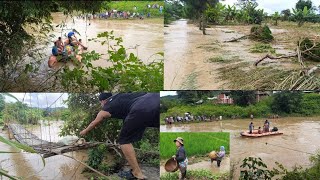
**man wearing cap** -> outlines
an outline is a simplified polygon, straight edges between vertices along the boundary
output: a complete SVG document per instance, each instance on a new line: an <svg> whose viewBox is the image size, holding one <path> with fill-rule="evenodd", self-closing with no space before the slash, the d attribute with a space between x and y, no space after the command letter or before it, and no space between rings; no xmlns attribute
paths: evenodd
<svg viewBox="0 0 320 180"><path fill-rule="evenodd" d="M80 135L85 135L102 121L107 118L114 118L123 119L123 126L120 133L118 142L124 155L132 169L131 171L125 172L120 172L118 175L123 178L130 179L146 179L142 172L138 164L134 148L133 149L132 143L141 140L145 130L148 127L154 127L159 128L160 124L160 97L159 93L122 93L114 95L110 93L100 93L99 98L102 108L102 110L98 114L95 120L92 121L87 128L80 132Z"/></svg>
<svg viewBox="0 0 320 180"><path fill-rule="evenodd" d="M179 166L179 169L181 173L181 175L180 179L183 180L186 178L187 169L187 165L188 161L186 156L186 152L184 147L183 138L179 137L177 137L174 141L176 145L177 149L176 155L173 156L173 157L177 162Z"/></svg>

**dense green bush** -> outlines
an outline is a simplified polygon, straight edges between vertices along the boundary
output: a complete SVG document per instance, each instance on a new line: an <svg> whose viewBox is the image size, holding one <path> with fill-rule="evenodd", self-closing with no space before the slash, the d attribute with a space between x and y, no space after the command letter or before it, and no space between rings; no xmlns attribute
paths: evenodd
<svg viewBox="0 0 320 180"><path fill-rule="evenodd" d="M170 108L165 113L161 113L161 120L163 121L164 118L170 116L181 116L185 114L183 113L189 112L193 115L200 115L213 116L217 117L219 116L223 116L223 119L235 117L240 118L249 118L251 113L256 117L268 117L273 114L278 114L282 116L287 116L291 115L298 116L313 116L320 115L320 94L314 93L281 92L283 93L277 93L271 96L264 98L260 102L244 107L233 105L218 104L208 103L200 105L181 105Z"/></svg>
<svg viewBox="0 0 320 180"><path fill-rule="evenodd" d="M302 103L301 104L301 108L302 108L300 112L302 114L310 116L311 115L320 115L320 95L318 94L311 93L309 94L305 94L303 97Z"/></svg>
<svg viewBox="0 0 320 180"><path fill-rule="evenodd" d="M250 33L250 37L249 35L250 39L251 39L264 42L270 42L275 38L272 35L272 33L270 29L267 25L263 26L254 26L252 27Z"/></svg>

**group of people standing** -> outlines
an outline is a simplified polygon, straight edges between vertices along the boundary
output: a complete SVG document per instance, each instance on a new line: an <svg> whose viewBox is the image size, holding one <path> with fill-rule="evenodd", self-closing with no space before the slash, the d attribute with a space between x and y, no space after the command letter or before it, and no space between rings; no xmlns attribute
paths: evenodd
<svg viewBox="0 0 320 180"><path fill-rule="evenodd" d="M180 116L179 115L173 116L169 116L164 118L165 124L171 124L184 122L199 121L209 121L218 120L222 120L222 116L217 116L217 117L214 115L191 115L190 111L184 114L186 115Z"/></svg>
<svg viewBox="0 0 320 180"><path fill-rule="evenodd" d="M107 11L102 13L92 14L82 14L77 17L83 19L87 18L88 20L95 19L104 19L115 18L113 19L121 18L125 19L134 18L138 18L142 19L144 18L144 14L141 12L142 13L136 12L124 11L110 10L112 11ZM150 11L146 16L149 17L151 17Z"/></svg>
<svg viewBox="0 0 320 180"><path fill-rule="evenodd" d="M144 13L142 10L138 10L137 6L133 6L133 11L123 11L117 10L115 9L104 12L102 12L94 14L82 14L76 17L84 19L87 18L88 20L93 19L97 19L97 18L101 19L116 18L121 18L125 19L134 18L144 19L145 16L150 19L151 15L150 11L145 14ZM159 12L162 13L163 11L163 6L157 5L159 4L154 4L152 5L148 4L147 7L149 9L159 9Z"/></svg>

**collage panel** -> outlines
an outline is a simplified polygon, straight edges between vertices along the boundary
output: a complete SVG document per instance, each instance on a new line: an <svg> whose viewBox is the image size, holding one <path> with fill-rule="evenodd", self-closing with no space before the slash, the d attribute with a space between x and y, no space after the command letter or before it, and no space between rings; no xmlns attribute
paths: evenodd
<svg viewBox="0 0 320 180"><path fill-rule="evenodd" d="M319 115L320 111L320 91L232 91L216 90L218 91L162 91L160 94L161 110L160 119L160 127L161 135L167 133L185 132L192 134L196 132L221 132L230 133L230 175L229 179L319 179L319 154L320 146L318 142L320 137L320 120ZM162 154L162 140L160 137L160 158ZM212 167L207 164L207 168Z"/></svg>
<svg viewBox="0 0 320 180"><path fill-rule="evenodd" d="M0 1L1 12L0 75L0 91L5 92L97 92L105 91L122 92L136 91L155 92L163 89L163 68L164 50L163 27L164 1L44 1L32 1Z"/></svg>
<svg viewBox="0 0 320 180"><path fill-rule="evenodd" d="M159 93L142 93L121 93L117 94L105 93L17 93L0 93L0 174L1 179L111 179L115 180L128 179L148 179L155 180L159 179L159 104Z"/></svg>
<svg viewBox="0 0 320 180"><path fill-rule="evenodd" d="M184 179L228 179L230 171L230 133L226 132L160 132L160 178L161 180Z"/></svg>
<svg viewBox="0 0 320 180"><path fill-rule="evenodd" d="M205 0L201 1L187 0L165 0L168 13L165 17L165 26L164 31L165 47L164 90L217 90L221 89L234 90L315 90L320 88L319 79L320 41L319 37L320 29L320 2L316 0L287 0L275 1L253 0Z"/></svg>

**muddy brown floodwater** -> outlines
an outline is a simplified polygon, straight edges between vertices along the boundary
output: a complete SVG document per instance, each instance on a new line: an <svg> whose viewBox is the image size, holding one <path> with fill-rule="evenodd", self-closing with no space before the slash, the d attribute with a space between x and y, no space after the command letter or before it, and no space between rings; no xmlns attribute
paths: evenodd
<svg viewBox="0 0 320 180"><path fill-rule="evenodd" d="M310 155L319 152L320 146L318 142L320 138L320 117L289 117L285 118L281 118L276 120L271 120L271 127L275 126L284 133L283 135L255 138L245 138L240 136L240 132L247 130L251 120L249 119L223 120L218 122L211 122L187 124L181 124L169 126L165 125L161 125L160 132L175 132L179 131L206 132L216 132L218 131L231 132L230 145L231 152L230 156L232 164L236 164L235 169L235 177L239 177L239 167L242 160L246 157L252 156L257 157L261 157L264 162L271 168L276 167L275 162L276 160L290 170L294 165L299 165L303 167L308 167L312 164L309 160ZM264 119L256 119L253 121L255 128L263 125Z"/></svg>
<svg viewBox="0 0 320 180"><path fill-rule="evenodd" d="M35 154L27 153L15 153L11 154L7 154L1 154L0 159L0 167L8 171L10 175L21 177L32 180L39 179L75 179L79 180L83 179L87 179L82 173L84 166L72 159L59 155L53 156L45 159L45 168L39 155ZM42 131L40 131L40 126L33 127L29 129L32 132L39 137L41 137L45 140L56 142L62 138L58 136L59 130L59 126L62 125L62 121L55 122L51 121L50 124L50 129L46 124L42 124ZM84 162L88 159L86 150L81 150L72 152L66 154ZM14 149L7 145L0 142L0 147L1 151L14 151ZM0 130L0 136L8 137L7 130L3 131ZM49 128L51 133L49 135Z"/></svg>
<svg viewBox="0 0 320 180"><path fill-rule="evenodd" d="M49 39L51 42L44 51L45 56L40 67L40 74L46 74L50 69L47 63L50 56L53 43L58 37L62 37L63 41L65 40L68 33L73 29L79 32L80 35L76 34L77 39L82 39L83 44L88 47L87 53L93 51L103 54L106 54L108 50L107 42L104 46L99 42L89 41L89 39L96 38L98 34L107 31L113 31L114 36L123 38L123 46L127 49L127 53L133 53L146 64L162 57L152 55L164 51L163 26L163 18L154 18L141 20L137 19L133 20L116 20L96 19L88 20L80 19L76 17L66 16L61 13L52 13L53 18L52 23L53 31L48 34L55 36ZM93 66L106 67L111 65L106 56L102 56L103 58L92 62ZM65 21L65 27L62 28L58 25ZM26 27L28 32L33 33L30 28ZM73 63L68 63L68 66L74 67ZM57 69L63 64L61 63L54 69ZM104 40L102 37L100 40Z"/></svg>
<svg viewBox="0 0 320 180"><path fill-rule="evenodd" d="M1 154L0 159L0 168L8 171L10 175L21 177L24 179L32 180L49 179L51 180L56 179L82 180L88 179L88 174L86 177L82 172L85 167L78 162L70 158L64 156L58 155L44 159L46 164L44 168L40 155L28 153L16 153L12 154L8 153L6 154ZM65 137L58 137L61 128L60 126L64 123L61 121L50 121L50 126L47 121L40 123L42 125L32 126L27 129L40 138L47 141L52 142L57 142ZM159 180L159 167L150 166L145 164L139 164L144 174L151 180ZM79 150L71 152L65 154L73 157L78 160L84 162L88 159L87 150ZM15 150L9 146L0 142L0 151L13 151ZM0 128L0 135L9 139L7 130L3 131ZM113 174L110 178L116 179L120 179L117 174ZM125 166L124 169L129 171L129 167Z"/></svg>
<svg viewBox="0 0 320 180"><path fill-rule="evenodd" d="M244 39L238 42L224 42L232 39L241 37L249 34L251 25L245 26L241 25L229 26L212 26L206 29L207 36L203 34L196 25L188 22L189 20L181 19L165 27L165 47L165 79L164 88L167 90L174 90L183 89L187 90L194 89L199 90L230 89L235 88L232 80L221 75L220 71L227 67L235 66L235 68L245 72L256 69L253 65L256 60L260 59L268 53L253 53L249 50L259 43L248 39ZM270 45L275 49L277 54L290 54L294 53L296 44L300 36L305 35L304 30L300 30L296 28L280 27L269 25L275 39ZM299 64L291 59L281 59L281 61L269 60L264 61L259 66L282 71L295 70L301 68ZM316 34L316 32L306 31L311 35ZM253 85L252 89L260 88ZM247 79L250 79L249 74ZM241 89L239 87L235 89Z"/></svg>

